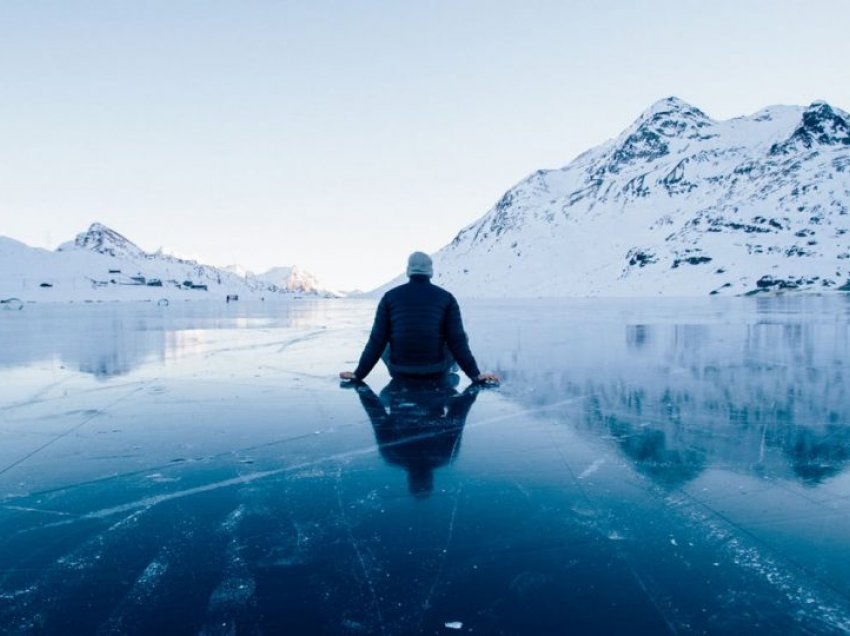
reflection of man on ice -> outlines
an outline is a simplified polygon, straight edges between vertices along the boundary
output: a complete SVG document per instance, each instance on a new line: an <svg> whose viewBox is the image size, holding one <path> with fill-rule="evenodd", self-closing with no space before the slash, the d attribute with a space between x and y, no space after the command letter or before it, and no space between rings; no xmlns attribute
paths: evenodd
<svg viewBox="0 0 850 636"><path fill-rule="evenodd" d="M370 418L381 455L388 463L402 467L407 471L409 492L417 497L427 497L433 490L433 471L453 460L459 451L462 432L468 414L478 395L479 384L471 384L462 394L456 391L457 375L452 374L437 380L410 380L394 379L381 391L380 398L365 384L359 382L355 387L362 405Z"/></svg>
<svg viewBox="0 0 850 636"><path fill-rule="evenodd" d="M396 287L387 292L379 303L370 336L355 370L340 372L341 379L362 381L382 357L393 378L436 379L450 373L456 363L473 382L498 383L500 379L494 373L481 373L469 348L466 334L463 328L459 306L453 295L432 283L433 267L429 255L415 251L409 258L407 267L408 283Z"/></svg>

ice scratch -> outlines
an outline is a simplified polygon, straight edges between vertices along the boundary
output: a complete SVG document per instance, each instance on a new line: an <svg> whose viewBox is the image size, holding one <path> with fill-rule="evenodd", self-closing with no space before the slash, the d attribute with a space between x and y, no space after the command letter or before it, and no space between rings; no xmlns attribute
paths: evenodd
<svg viewBox="0 0 850 636"><path fill-rule="evenodd" d="M423 611L419 625L419 631L422 631L422 625L424 621L426 613L431 606L431 601L436 590L440 582L441 582L449 547L453 537L457 512L462 488L458 488L454 501L449 523L445 545L440 554L440 563L435 578L427 595L423 603Z"/></svg>
<svg viewBox="0 0 850 636"><path fill-rule="evenodd" d="M597 471L605 462L605 458L600 458L595 460L583 471L579 474L577 478L581 480L586 478Z"/></svg>
<svg viewBox="0 0 850 636"><path fill-rule="evenodd" d="M1 506L5 509L23 512L30 512L69 517L73 517L74 515L68 512L59 511L21 506L8 505Z"/></svg>
<svg viewBox="0 0 850 636"><path fill-rule="evenodd" d="M385 634L386 630L384 620L379 601L372 578L361 551L354 537L349 520L348 521L342 501L340 483L341 485L341 467L338 467L336 488L337 500L342 521L346 529L349 540L356 555L366 580L372 599L372 603L375 608L379 622L381 634Z"/></svg>
<svg viewBox="0 0 850 636"><path fill-rule="evenodd" d="M131 623L130 617L132 613L148 606L162 583L170 566L167 548L163 547L154 559L145 567L128 593L115 609L111 615L98 631L101 634L126 634Z"/></svg>
<svg viewBox="0 0 850 636"><path fill-rule="evenodd" d="M101 411L96 411L78 423L49 440L40 446L4 467L0 471L0 475L4 474L42 451L53 444L76 431L94 419L104 411L143 389L144 385L135 387L135 389L123 395L109 404Z"/></svg>
<svg viewBox="0 0 850 636"><path fill-rule="evenodd" d="M229 538L226 550L222 579L211 594L208 603L206 626L198 632L203 635L212 634L237 633L240 614L247 618L256 615L256 600L255 596L256 582L246 559L242 556L245 546L239 539L238 532L246 513L246 506L242 503L230 513L221 525L221 531Z"/></svg>
<svg viewBox="0 0 850 636"><path fill-rule="evenodd" d="M80 515L73 519L56 522L50 526L64 525L79 520L98 519L153 506L170 501L234 486L246 484L287 473L301 471L331 462L378 453L378 446L371 446L342 452L281 468L251 473L195 487L164 494L152 496ZM528 413L548 410L565 404L583 400L587 396L579 396L538 408L526 410L521 412L497 416L467 425L466 430L497 422L515 418ZM399 441L381 445L385 448L408 443L416 440L434 437L442 433L435 432L407 437ZM138 387L135 392L143 387Z"/></svg>

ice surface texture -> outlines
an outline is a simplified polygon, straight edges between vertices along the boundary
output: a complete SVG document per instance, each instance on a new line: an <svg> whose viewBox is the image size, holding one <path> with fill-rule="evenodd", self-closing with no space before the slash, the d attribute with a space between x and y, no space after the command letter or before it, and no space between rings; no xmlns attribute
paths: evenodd
<svg viewBox="0 0 850 636"><path fill-rule="evenodd" d="M0 313L0 619L5 634L220 633L387 634L466 632L481 634L622 633L842 633L850 629L850 447L849 304L842 296L650 302L596 301L477 302L463 306L472 346L481 363L504 374L503 387L478 391L462 382L427 386L390 385L383 368L370 375L371 386L340 387L334 373L355 360L366 336L375 305L366 301L308 301L285 304L38 306Z"/></svg>

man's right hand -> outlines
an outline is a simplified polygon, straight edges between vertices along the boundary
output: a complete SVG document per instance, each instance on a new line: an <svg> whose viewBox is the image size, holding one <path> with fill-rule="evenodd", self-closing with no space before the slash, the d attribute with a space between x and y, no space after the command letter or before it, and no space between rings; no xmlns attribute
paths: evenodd
<svg viewBox="0 0 850 636"><path fill-rule="evenodd" d="M350 381L355 380L357 379L353 372L349 371L343 371L339 373L339 377L343 380Z"/></svg>
<svg viewBox="0 0 850 636"><path fill-rule="evenodd" d="M500 384L500 377L494 373L486 372L478 375L475 380L480 383L487 384Z"/></svg>

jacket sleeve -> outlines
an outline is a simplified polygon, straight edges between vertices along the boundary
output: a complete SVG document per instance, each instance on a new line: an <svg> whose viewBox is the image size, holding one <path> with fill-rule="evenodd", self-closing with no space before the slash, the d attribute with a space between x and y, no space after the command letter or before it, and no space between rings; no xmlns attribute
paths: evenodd
<svg viewBox="0 0 850 636"><path fill-rule="evenodd" d="M444 321L444 331L447 344L452 355L460 367L469 378L474 380L480 375L480 371L468 345L468 339L463 327L459 306L456 300L452 295L449 303Z"/></svg>
<svg viewBox="0 0 850 636"><path fill-rule="evenodd" d="M380 358L389 340L390 332L390 324L388 303L385 296L379 303L370 335L367 343L362 353L357 367L354 373L355 377L359 380L363 380L371 371Z"/></svg>

